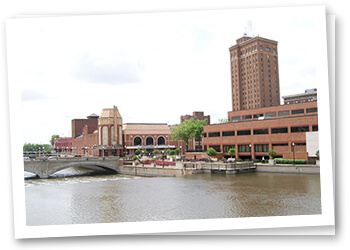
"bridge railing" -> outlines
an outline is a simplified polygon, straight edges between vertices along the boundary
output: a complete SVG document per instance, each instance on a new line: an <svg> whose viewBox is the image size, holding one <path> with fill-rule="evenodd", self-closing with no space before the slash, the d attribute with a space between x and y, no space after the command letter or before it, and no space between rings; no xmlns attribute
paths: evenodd
<svg viewBox="0 0 350 250"><path fill-rule="evenodd" d="M247 169L256 168L253 161L248 161L250 162L229 163L208 163L194 162L184 163L184 168L193 169L212 170L242 170Z"/></svg>

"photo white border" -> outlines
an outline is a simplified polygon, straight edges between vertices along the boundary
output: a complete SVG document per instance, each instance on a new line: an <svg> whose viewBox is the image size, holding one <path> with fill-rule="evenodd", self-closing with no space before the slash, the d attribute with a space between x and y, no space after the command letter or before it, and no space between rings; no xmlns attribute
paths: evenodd
<svg viewBox="0 0 350 250"><path fill-rule="evenodd" d="M317 72L318 92L318 105L321 163L321 175L322 215L283 216L269 217L218 219L175 221L143 222L132 222L100 224L67 225L47 226L26 226L23 171L19 166L23 166L22 153L22 141L21 126L19 121L21 112L21 99L19 86L14 86L11 82L11 75L14 74L9 66L8 80L11 136L12 172L14 211L15 238L59 237L70 236L105 235L112 235L176 232L204 231L209 230L221 230L244 229L267 228L300 227L315 226L330 226L334 225L334 212L333 181L332 160L332 155L321 152L331 152L331 139L329 98L327 54L323 52L320 56L318 68L322 70ZM327 43L326 22L325 18L320 18L317 28L320 33L324 35L324 40L320 40L322 50L327 51ZM322 6L311 7L313 8L325 16L325 8ZM8 65L12 64L11 58L8 58Z"/></svg>

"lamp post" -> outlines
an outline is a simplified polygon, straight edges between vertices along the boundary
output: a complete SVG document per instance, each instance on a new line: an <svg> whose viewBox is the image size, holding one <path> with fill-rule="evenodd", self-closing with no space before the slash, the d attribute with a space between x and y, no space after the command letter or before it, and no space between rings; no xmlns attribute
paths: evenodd
<svg viewBox="0 0 350 250"><path fill-rule="evenodd" d="M164 150L162 150L162 168L164 168Z"/></svg>
<svg viewBox="0 0 350 250"><path fill-rule="evenodd" d="M292 145L293 155L293 166L295 166L295 153L294 146L295 148L295 144L293 141Z"/></svg>
<svg viewBox="0 0 350 250"><path fill-rule="evenodd" d="M251 158L252 160L252 154L251 151L252 153L251 149L252 145L250 144L249 144L249 150Z"/></svg>
<svg viewBox="0 0 350 250"><path fill-rule="evenodd" d="M182 162L182 146L180 146L180 158Z"/></svg>

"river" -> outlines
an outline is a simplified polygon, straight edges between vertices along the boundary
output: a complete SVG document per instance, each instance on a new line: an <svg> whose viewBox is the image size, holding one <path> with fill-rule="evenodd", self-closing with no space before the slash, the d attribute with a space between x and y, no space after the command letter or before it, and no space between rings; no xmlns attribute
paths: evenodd
<svg viewBox="0 0 350 250"><path fill-rule="evenodd" d="M106 175L80 176L62 172L49 179L25 179L26 219L27 226L123 222L176 220L273 216L321 214L320 174L289 174L267 173L253 173L234 175L212 174L199 174L180 177L148 177L117 175Z"/></svg>

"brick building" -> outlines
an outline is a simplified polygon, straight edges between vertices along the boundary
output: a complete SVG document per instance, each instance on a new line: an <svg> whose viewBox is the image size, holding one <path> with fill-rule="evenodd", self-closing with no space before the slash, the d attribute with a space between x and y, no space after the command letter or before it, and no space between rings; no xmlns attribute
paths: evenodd
<svg viewBox="0 0 350 250"><path fill-rule="evenodd" d="M95 114L92 114L85 119L72 119L72 153L80 155L98 155L98 153L95 149L98 144L98 120L99 116Z"/></svg>
<svg viewBox="0 0 350 250"><path fill-rule="evenodd" d="M232 103L232 111L242 110L272 106L276 106L280 104L279 76L277 42L275 41L260 37L252 37L244 36L236 40L236 45L229 48L230 56Z"/></svg>
<svg viewBox="0 0 350 250"><path fill-rule="evenodd" d="M204 126L204 137L203 142L205 149L212 147L224 156L228 156L228 151L231 147L236 149L235 159L256 159L267 158L268 150L275 150L278 157L289 158L292 154L294 158L308 160L309 156L314 157L317 145L313 145L313 152L309 155L307 143L307 134L311 132L315 134L312 138L318 135L318 122L317 97L306 101L291 102L287 105L280 105L277 41L271 40L259 37L250 37L244 36L237 40L237 44L229 49L230 53L232 98L232 111L228 112L228 123L209 125ZM307 95L315 93L304 93Z"/></svg>
<svg viewBox="0 0 350 250"><path fill-rule="evenodd" d="M72 151L72 139L71 137L68 137L64 138L54 139L54 148L57 153L70 154Z"/></svg>
<svg viewBox="0 0 350 250"><path fill-rule="evenodd" d="M313 89L309 89L305 90L305 93L291 95L283 96L284 104L289 104L306 102L315 101L317 100L317 89L315 88Z"/></svg>
<svg viewBox="0 0 350 250"><path fill-rule="evenodd" d="M181 141L177 142L172 141L170 134L171 133L170 128L167 124L131 123L124 124L121 115L115 105L113 108L107 108L102 110L100 116L93 114L87 117L87 119L72 119L72 153L79 155L112 156L116 156L128 154L133 154L136 149L146 150L151 153L154 149L163 150L171 148L179 148L183 153L184 148Z"/></svg>
<svg viewBox="0 0 350 250"><path fill-rule="evenodd" d="M267 154L270 149L275 150L278 157L287 157L287 153L295 152L296 159L308 159L306 133L318 131L318 122L317 101L312 102L286 105L249 110L228 112L231 122L227 123L204 126L204 144L206 148L211 147L227 156L228 151L231 147L236 149L236 158L247 159L260 159L263 157L267 160Z"/></svg>
<svg viewBox="0 0 350 250"><path fill-rule="evenodd" d="M138 149L145 150L151 153L153 150L157 150L161 151L163 150L179 148L182 153L185 148L183 145L182 141L176 142L171 139L170 132L170 126L164 123L128 123L123 125L123 138L125 145L126 154L134 154L135 150Z"/></svg>

